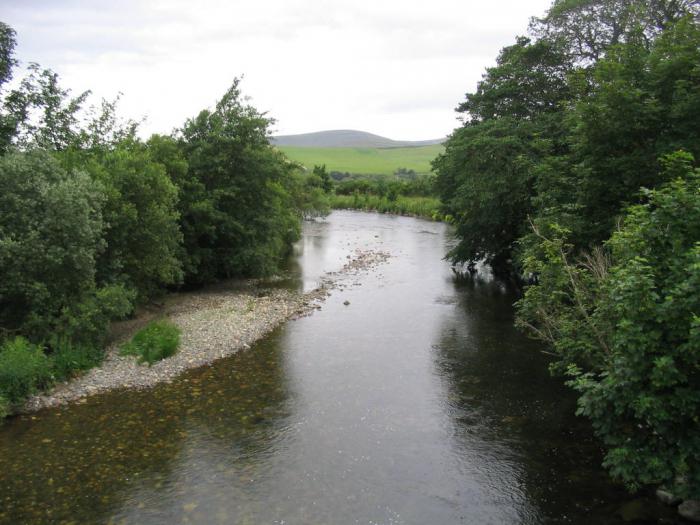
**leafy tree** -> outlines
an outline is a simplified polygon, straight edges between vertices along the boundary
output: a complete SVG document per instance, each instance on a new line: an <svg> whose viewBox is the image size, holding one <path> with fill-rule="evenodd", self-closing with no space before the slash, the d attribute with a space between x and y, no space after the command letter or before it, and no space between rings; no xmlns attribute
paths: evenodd
<svg viewBox="0 0 700 525"><path fill-rule="evenodd" d="M575 113L571 116L574 172L576 180L575 200L587 226L586 231L576 232L580 245L604 240L612 229L617 216L626 205L634 202L640 187L654 187L664 182L665 172L659 169L658 158L677 149L684 149L696 155L700 154L700 131L696 124L700 119L700 29L688 19L684 19L664 32L654 43L651 49L637 39L611 49L606 58L598 62L593 71L594 85L591 93L577 104Z"/></svg>
<svg viewBox="0 0 700 525"><path fill-rule="evenodd" d="M93 292L97 258L105 246L102 239L103 223L101 211L103 200L102 188L82 172L67 173L48 153L36 151L26 153L13 153L0 158L0 287L0 329L5 335L22 331L39 340L49 335L62 311Z"/></svg>
<svg viewBox="0 0 700 525"><path fill-rule="evenodd" d="M573 378L570 383L580 392L579 413L588 416L608 449L605 462L612 474L633 489L649 484L664 483L672 487L679 479L686 480L673 489L681 495L695 497L700 496L700 335L700 225L700 171L691 169L692 156L683 152L665 157L663 162L669 182L658 189L644 191L646 202L629 208L621 228L612 235L605 248L579 258L572 257L565 231L555 231L553 237L542 236L541 248L545 258L529 260L530 270L542 272L542 285L529 288L519 304L520 324L551 344L559 358L556 369L567 370Z"/></svg>
<svg viewBox="0 0 700 525"><path fill-rule="evenodd" d="M16 66L17 62L14 56L14 50L16 46L16 33L11 27L0 21L0 89L6 83L12 79L13 68Z"/></svg>
<svg viewBox="0 0 700 525"><path fill-rule="evenodd" d="M313 176L317 177L320 182L319 186L320 186L324 193L330 193L333 188L333 182L324 164L320 166L314 165L312 172Z"/></svg>
<svg viewBox="0 0 700 525"><path fill-rule="evenodd" d="M471 262L485 259L498 267L504 267L511 258L517 239L525 232L527 215L532 212L532 200L534 183L533 166L543 156L562 147L559 143L562 128L561 105L570 98L567 82L568 62L555 45L543 41L532 43L528 38L519 38L515 44L502 50L495 67L487 70L475 93L469 95L457 110L465 114L465 125L454 132L447 142L445 152L432 165L437 174L437 187L447 213L454 217L460 242L450 255L454 261Z"/></svg>
<svg viewBox="0 0 700 525"><path fill-rule="evenodd" d="M189 193L180 217L188 261L185 264L188 282L204 282L234 276L267 274L273 271L299 234L299 219L295 212L291 190L294 183L292 174L296 167L268 143L268 130L271 120L244 101L239 88L239 80L235 80L213 111L205 110L186 122L180 137L181 148L188 165L187 175L179 181L181 193Z"/></svg>
<svg viewBox="0 0 700 525"><path fill-rule="evenodd" d="M152 158L148 148L138 141L123 141L116 149L106 152L87 164L94 178L102 184L106 200L102 210L106 225L104 236L106 247L98 259L97 278L99 284L123 284L137 291L141 299L150 298L165 286L179 283L182 279L181 249L182 235L179 228L179 214L177 210L178 190L166 173L165 167Z"/></svg>
<svg viewBox="0 0 700 525"><path fill-rule="evenodd" d="M627 42L630 36L642 35L646 43L650 43L664 30L677 21L689 15L696 17L700 14L700 6L696 0L555 0L543 18L533 18L530 29L540 39L559 42L565 45L569 54L574 60L587 64L592 64L604 57L608 49L615 45Z"/></svg>

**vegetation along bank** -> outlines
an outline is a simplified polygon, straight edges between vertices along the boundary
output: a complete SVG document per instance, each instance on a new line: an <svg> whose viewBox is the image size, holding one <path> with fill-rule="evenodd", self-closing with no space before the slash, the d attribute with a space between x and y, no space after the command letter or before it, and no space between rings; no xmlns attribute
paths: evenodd
<svg viewBox="0 0 700 525"><path fill-rule="evenodd" d="M667 491L692 501L700 498L700 173L697 163L700 156L700 5L689 1L574 2L556 0L543 18L533 18L528 34L501 50L494 66L487 69L477 87L457 108L465 123L447 139L445 152L434 161L438 190L446 213L453 217L460 241L450 254L455 262L475 263L484 259L497 269L528 275L533 282L517 305L519 327L549 344L555 360L552 366L579 394L578 414L588 417L606 449L605 464L611 475L634 490L663 485ZM688 517L692 502L679 508Z"/></svg>

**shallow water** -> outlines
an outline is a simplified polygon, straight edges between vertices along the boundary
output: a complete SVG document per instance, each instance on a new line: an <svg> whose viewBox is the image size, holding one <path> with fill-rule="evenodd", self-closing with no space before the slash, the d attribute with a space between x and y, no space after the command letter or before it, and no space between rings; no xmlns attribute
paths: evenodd
<svg viewBox="0 0 700 525"><path fill-rule="evenodd" d="M450 240L445 225L415 219L336 211L326 221L307 225L290 270L295 277L288 284L307 290L315 286L324 272L339 270L355 247L385 250L395 255L374 270L345 279L346 288L335 290L320 311L278 329L247 351L186 374L173 383L140 392L116 392L89 398L87 402L11 419L0 428L0 523L186 523L289 524L618 523L614 510L628 497L600 468L601 455L585 421L573 417L574 399L558 380L550 378L541 349L512 328L512 294L502 285L486 278L459 283L442 257Z"/></svg>

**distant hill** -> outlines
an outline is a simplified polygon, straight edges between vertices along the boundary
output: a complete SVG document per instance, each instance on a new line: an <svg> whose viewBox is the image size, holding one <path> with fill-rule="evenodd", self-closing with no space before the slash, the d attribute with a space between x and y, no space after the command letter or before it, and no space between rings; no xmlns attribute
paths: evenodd
<svg viewBox="0 0 700 525"><path fill-rule="evenodd" d="M353 130L331 130L293 135L283 135L272 137L271 143L278 146L326 148L398 148L417 147L441 144L446 140L445 138L421 141L398 141L366 132Z"/></svg>

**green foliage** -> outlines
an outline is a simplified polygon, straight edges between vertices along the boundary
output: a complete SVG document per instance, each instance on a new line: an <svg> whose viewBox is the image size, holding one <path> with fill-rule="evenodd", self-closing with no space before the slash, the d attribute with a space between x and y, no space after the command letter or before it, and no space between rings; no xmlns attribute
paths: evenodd
<svg viewBox="0 0 700 525"><path fill-rule="evenodd" d="M294 175L295 185L291 190L295 203L299 215L305 219L311 219L328 215L330 211L329 192L332 188L332 182L325 168L316 167L311 174L305 174L301 173Z"/></svg>
<svg viewBox="0 0 700 525"><path fill-rule="evenodd" d="M531 257L527 266L530 271L540 271L541 285L530 287L519 305L520 323L551 343L558 357L557 370L567 369L572 378L570 384L580 392L579 413L588 416L608 449L605 462L612 474L633 489L649 484L664 483L671 487L680 477L687 481L675 491L694 498L700 495L700 343L700 250L700 171L691 169L692 156L681 152L663 158L666 176L674 180L657 189L644 191L645 203L630 207L620 229L613 234L604 249L576 259L570 258L571 246L565 243L566 231L552 229L553 237L541 236L541 258Z"/></svg>
<svg viewBox="0 0 700 525"><path fill-rule="evenodd" d="M16 44L16 33L11 27L0 21L0 88L4 84L12 79L12 71L17 62L13 55Z"/></svg>
<svg viewBox="0 0 700 525"><path fill-rule="evenodd" d="M228 277L269 274L276 270L300 231L299 216L294 205L295 165L269 144L267 136L270 120L254 108L244 104L237 79L217 104L215 111L204 110L196 117L187 121L181 132L180 144L188 166L187 174L177 182L182 195L188 194L181 206L181 228L184 236L186 281L197 283Z"/></svg>
<svg viewBox="0 0 700 525"><path fill-rule="evenodd" d="M77 372L86 371L100 364L104 356L104 352L101 347L70 342L70 340L64 337L54 337L50 343L51 349L50 362L53 378L58 381L64 381L75 376Z"/></svg>
<svg viewBox="0 0 700 525"><path fill-rule="evenodd" d="M152 322L135 334L131 341L122 346L121 351L122 355L133 355L137 356L140 363L146 362L150 365L157 361L171 356L175 354L180 344L180 331L178 327L172 323L166 320L161 320Z"/></svg>
<svg viewBox="0 0 700 525"><path fill-rule="evenodd" d="M498 268L511 259L518 239L527 231L527 218L533 211L533 197L537 162L562 148L561 139L563 120L559 110L562 103L568 99L570 91L565 78L571 67L556 45L546 42L532 42L525 38L519 38L516 44L502 50L495 67L488 69L476 92L467 96L467 100L459 106L458 111L466 113L467 124L452 134L446 145L445 153L434 160L433 167L437 174L437 187L447 212L455 218L459 242L449 256L457 262L474 262L484 259Z"/></svg>
<svg viewBox="0 0 700 525"><path fill-rule="evenodd" d="M366 194L362 195L356 194L354 195L335 195L331 197L331 207L335 209L361 209L369 211L376 211L382 213L386 213L415 216L435 220L444 220L439 200L433 197L413 197L397 196L394 200L376 195Z"/></svg>
<svg viewBox="0 0 700 525"><path fill-rule="evenodd" d="M47 386L52 379L49 361L40 346L31 344L21 336L7 341L0 346L0 396L12 404L19 403L40 388Z"/></svg>
<svg viewBox="0 0 700 525"><path fill-rule="evenodd" d="M91 294L87 295L82 299L62 309L52 332L48 335L49 339L56 337L66 338L74 344L100 347L106 342L107 332L111 321L125 318L132 313L136 299L136 292L121 285L109 285L97 289Z"/></svg>
<svg viewBox="0 0 700 525"><path fill-rule="evenodd" d="M1 395L0 396L0 421L1 421L5 418L10 415L10 405L6 398Z"/></svg>
<svg viewBox="0 0 700 525"><path fill-rule="evenodd" d="M700 15L700 6L696 0L628 0L624 1L612 0L556 0L542 19L534 18L531 25L533 32L541 38L565 44L569 55L578 61L584 63L594 62L602 58L610 47L628 41L631 35L642 34L647 41L653 41L658 34L672 24L687 15L696 16Z"/></svg>
<svg viewBox="0 0 700 525"><path fill-rule="evenodd" d="M93 293L96 259L104 245L102 238L103 225L101 211L103 199L101 187L81 172L67 174L49 154L37 150L25 153L13 153L0 158L0 247L0 330L10 333L19 330L39 340L49 335L55 327L55 321L61 312Z"/></svg>
<svg viewBox="0 0 700 525"><path fill-rule="evenodd" d="M658 157L682 149L700 155L700 131L696 125L700 115L700 29L688 20L682 20L659 36L649 50L642 38L632 39L627 45L612 48L604 60L599 61L593 70L594 90L578 104L571 116L573 149L571 161L574 165L577 190L575 200L583 216L587 231L576 232L580 245L590 242L602 242L614 226L615 219L625 205L635 202L640 187L654 187L666 181L665 172L659 169Z"/></svg>
<svg viewBox="0 0 700 525"><path fill-rule="evenodd" d="M122 283L136 290L142 299L151 297L164 286L178 283L183 279L180 259L182 236L179 227L177 205L178 190L166 173L165 166L154 160L144 144L130 140L122 142L117 148L105 153L88 165L93 175L105 188L106 201L103 207L103 214L107 226L104 236L107 246L98 261L98 283Z"/></svg>
<svg viewBox="0 0 700 525"><path fill-rule="evenodd" d="M333 181L330 176L325 165L314 165L312 172L312 175L317 178L319 187L323 190L324 193L330 193L333 188Z"/></svg>
<svg viewBox="0 0 700 525"><path fill-rule="evenodd" d="M454 218L459 243L450 255L456 262L485 260L498 267L505 262L512 272L520 270L532 281L518 305L518 325L550 344L557 359L552 369L572 376L570 384L580 392L580 413L588 416L607 447L606 466L631 488L685 478L688 483L677 490L696 497L700 494L698 423L700 381L698 377L698 261L700 229L698 178L690 165L700 154L700 3L687 1L556 0L544 18L532 20L532 39L519 38L514 45L503 49L495 67L487 70L475 93L469 94L457 110L464 113L464 126L453 133L434 165L444 212Z"/></svg>

